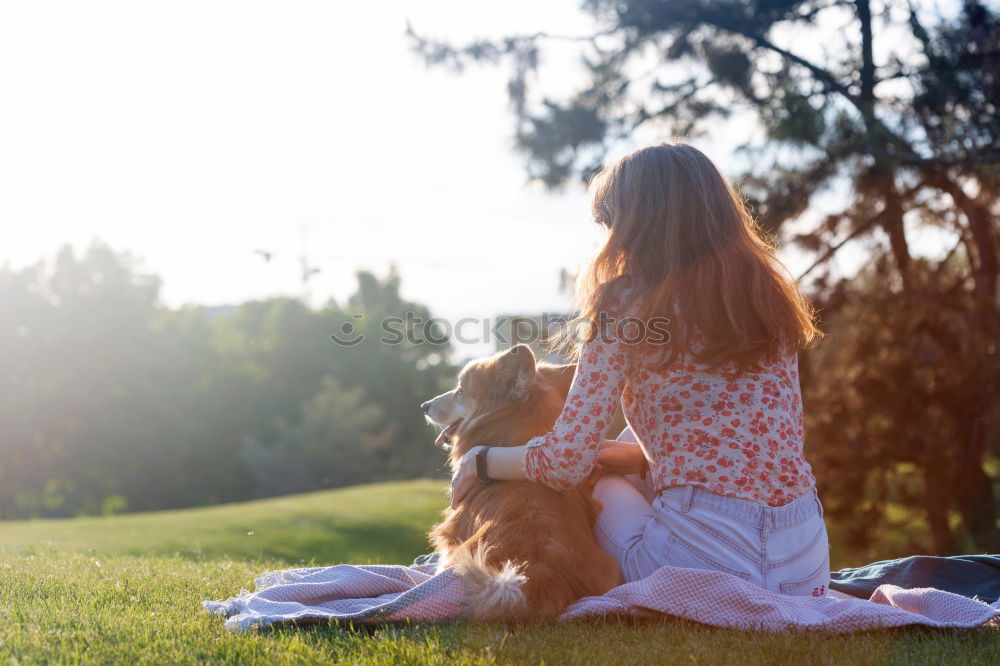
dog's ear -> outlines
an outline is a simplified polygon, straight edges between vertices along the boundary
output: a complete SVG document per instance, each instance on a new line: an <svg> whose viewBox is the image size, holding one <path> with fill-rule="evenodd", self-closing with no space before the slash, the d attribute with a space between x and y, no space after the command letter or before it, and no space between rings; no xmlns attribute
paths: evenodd
<svg viewBox="0 0 1000 666"><path fill-rule="evenodd" d="M500 366L503 370L505 379L504 384L506 389L514 399L522 399L527 397L530 386L535 376L536 370L536 360L531 350L527 345L519 344L504 353L499 360Z"/></svg>

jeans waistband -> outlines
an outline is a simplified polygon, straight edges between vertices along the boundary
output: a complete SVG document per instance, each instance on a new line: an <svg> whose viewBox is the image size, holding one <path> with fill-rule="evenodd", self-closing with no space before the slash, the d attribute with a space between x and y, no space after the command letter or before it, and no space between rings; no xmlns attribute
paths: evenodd
<svg viewBox="0 0 1000 666"><path fill-rule="evenodd" d="M815 487L797 499L783 506L773 507L738 498L720 495L697 486L683 485L669 487L660 491L659 495L664 501L679 502L681 511L686 512L692 507L700 507L718 512L757 526L779 529L793 526L818 515L822 518L823 510Z"/></svg>

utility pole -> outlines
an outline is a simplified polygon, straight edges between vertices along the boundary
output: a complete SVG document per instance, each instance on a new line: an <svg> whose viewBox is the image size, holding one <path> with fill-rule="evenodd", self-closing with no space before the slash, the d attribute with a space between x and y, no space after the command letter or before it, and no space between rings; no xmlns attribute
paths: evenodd
<svg viewBox="0 0 1000 666"><path fill-rule="evenodd" d="M300 292L299 296L305 303L309 304L311 300L311 280L323 270L310 260L308 250L308 227L307 223L302 223L299 228L300 244L300 250L297 256L293 257L296 261L299 273ZM266 263L270 264L272 260L286 258L285 254L275 252L271 250L258 248L253 251Z"/></svg>

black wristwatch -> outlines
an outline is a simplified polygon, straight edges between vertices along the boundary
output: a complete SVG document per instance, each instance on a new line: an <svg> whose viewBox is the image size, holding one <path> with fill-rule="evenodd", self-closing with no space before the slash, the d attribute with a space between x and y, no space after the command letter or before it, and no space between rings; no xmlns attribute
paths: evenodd
<svg viewBox="0 0 1000 666"><path fill-rule="evenodd" d="M487 446L483 446L476 454L475 458L476 462L476 471L480 482L487 483L491 481L487 472L487 456L488 452L491 447Z"/></svg>

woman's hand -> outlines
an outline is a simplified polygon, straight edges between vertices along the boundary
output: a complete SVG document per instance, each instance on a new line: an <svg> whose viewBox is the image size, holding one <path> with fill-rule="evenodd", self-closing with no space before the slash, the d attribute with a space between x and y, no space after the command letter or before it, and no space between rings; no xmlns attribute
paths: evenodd
<svg viewBox="0 0 1000 666"><path fill-rule="evenodd" d="M642 449L639 445L615 440L605 440L598 455L597 462L604 471L616 474L626 475L639 474L646 468L648 464Z"/></svg>
<svg viewBox="0 0 1000 666"><path fill-rule="evenodd" d="M463 457L454 471L451 483L450 493L451 499L451 508L455 509L473 487L480 482L477 475L475 458L482 446L474 446Z"/></svg>

